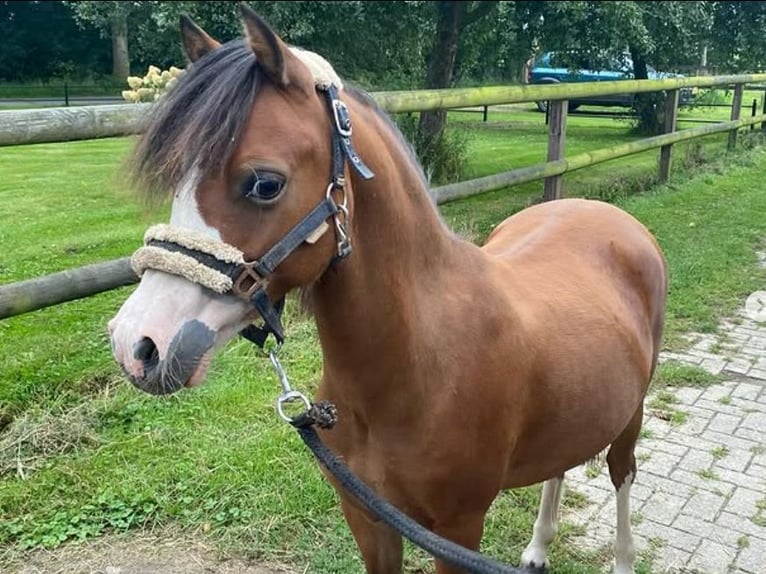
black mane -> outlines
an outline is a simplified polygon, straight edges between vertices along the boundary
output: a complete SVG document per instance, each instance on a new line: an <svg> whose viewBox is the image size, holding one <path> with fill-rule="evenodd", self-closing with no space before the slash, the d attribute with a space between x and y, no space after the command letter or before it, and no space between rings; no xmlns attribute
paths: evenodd
<svg viewBox="0 0 766 574"><path fill-rule="evenodd" d="M132 180L148 197L162 197L176 189L193 164L203 177L222 173L238 143L241 132L253 107L263 76L254 54L244 40L234 40L209 53L188 67L171 90L156 104L149 117L147 127L136 148L131 169ZM344 92L362 104L376 111L402 143L428 190L428 184L414 150L393 121L365 91L346 84Z"/></svg>
<svg viewBox="0 0 766 574"><path fill-rule="evenodd" d="M176 188L190 166L185 164L191 157L202 175L221 173L237 144L242 129L245 125L261 84L262 74L252 51L243 40L234 40L207 54L186 69L176 84L158 103L149 118L147 128L136 149L132 169L133 180L148 194L163 194Z"/></svg>

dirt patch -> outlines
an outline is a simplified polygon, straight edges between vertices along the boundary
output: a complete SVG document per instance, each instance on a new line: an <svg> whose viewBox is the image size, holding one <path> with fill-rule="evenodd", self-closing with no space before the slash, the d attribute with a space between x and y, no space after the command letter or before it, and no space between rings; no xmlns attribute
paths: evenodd
<svg viewBox="0 0 766 574"><path fill-rule="evenodd" d="M67 545L54 550L35 550L18 557L5 567L0 564L0 572L11 574L215 574L294 574L290 568L276 564L261 564L235 558L221 558L213 547L201 540L177 533L138 535L131 533L123 535L106 536L84 543Z"/></svg>

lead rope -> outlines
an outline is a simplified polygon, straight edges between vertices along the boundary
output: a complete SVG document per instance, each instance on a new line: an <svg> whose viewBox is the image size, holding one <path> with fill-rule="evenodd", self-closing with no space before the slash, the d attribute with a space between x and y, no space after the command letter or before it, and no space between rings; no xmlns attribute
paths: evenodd
<svg viewBox="0 0 766 574"><path fill-rule="evenodd" d="M351 494L363 507L410 541L430 554L468 572L478 574L519 574L533 572L529 569L521 569L500 563L479 553L461 546L428 530L381 497L349 469L321 440L314 427L331 430L337 421L336 407L328 401L311 402L305 395L292 389L288 378L277 356L280 345L268 351L268 355L281 383L282 393L277 400L277 410L281 418L292 425L297 431L305 444L319 461L341 485L347 493ZM306 408L302 413L292 417L285 412L285 404L298 401Z"/></svg>

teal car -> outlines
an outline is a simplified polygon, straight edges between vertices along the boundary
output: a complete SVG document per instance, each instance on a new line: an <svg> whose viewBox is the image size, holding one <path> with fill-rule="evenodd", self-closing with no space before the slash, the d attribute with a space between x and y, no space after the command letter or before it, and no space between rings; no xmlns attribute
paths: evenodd
<svg viewBox="0 0 766 574"><path fill-rule="evenodd" d="M633 79L633 65L629 54L625 54L619 59L615 58L610 60L604 69L573 69L568 65L569 59L563 59L554 52L546 52L536 58L530 68L527 80L531 84L544 84L578 82L611 81ZM572 111L582 105L632 107L634 102L635 94L617 94L605 96L598 96L573 100L569 101L568 109ZM647 65L648 79L660 79L676 77L684 77L679 74L660 72ZM694 97L694 90L689 88L682 88L679 95L680 104L690 104ZM535 102L539 110L544 112L547 108L547 102Z"/></svg>

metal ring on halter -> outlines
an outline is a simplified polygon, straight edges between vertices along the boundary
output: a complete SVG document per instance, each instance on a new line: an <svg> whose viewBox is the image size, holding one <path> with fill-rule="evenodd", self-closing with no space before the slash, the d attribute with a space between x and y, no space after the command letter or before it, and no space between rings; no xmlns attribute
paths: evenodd
<svg viewBox="0 0 766 574"><path fill-rule="evenodd" d="M350 238L346 230L344 223L343 224L337 216L333 218L333 219L336 230L337 244L337 257L342 259L348 256L352 250L351 245Z"/></svg>
<svg viewBox="0 0 766 574"><path fill-rule="evenodd" d="M277 400L277 410L280 417L286 422L291 423L299 416L308 412L311 407L311 403L305 395L297 391L290 391L282 394ZM291 417L284 412L283 406L285 403L299 401L303 403L305 410L295 417Z"/></svg>
<svg viewBox="0 0 766 574"><path fill-rule="evenodd" d="M344 243L348 241L349 237L344 224L338 218L334 218L334 222L338 236L339 236L338 243Z"/></svg>
<svg viewBox="0 0 766 574"><path fill-rule="evenodd" d="M345 188L342 182L340 183L333 181L328 186L326 192L326 197L331 199L332 193L335 189L339 189L342 193L342 199L341 203L336 203L337 213L333 216L333 220L338 239L337 244L337 257L344 258L351 252L350 238L345 226L346 222L349 218L348 199Z"/></svg>
<svg viewBox="0 0 766 574"><path fill-rule="evenodd" d="M341 179L341 181L331 181L328 185L326 192L326 198L330 198L332 196L332 192L336 189L340 189L343 193L343 198L342 202L337 206L340 208L347 208L347 196L344 185L345 185L345 179Z"/></svg>

